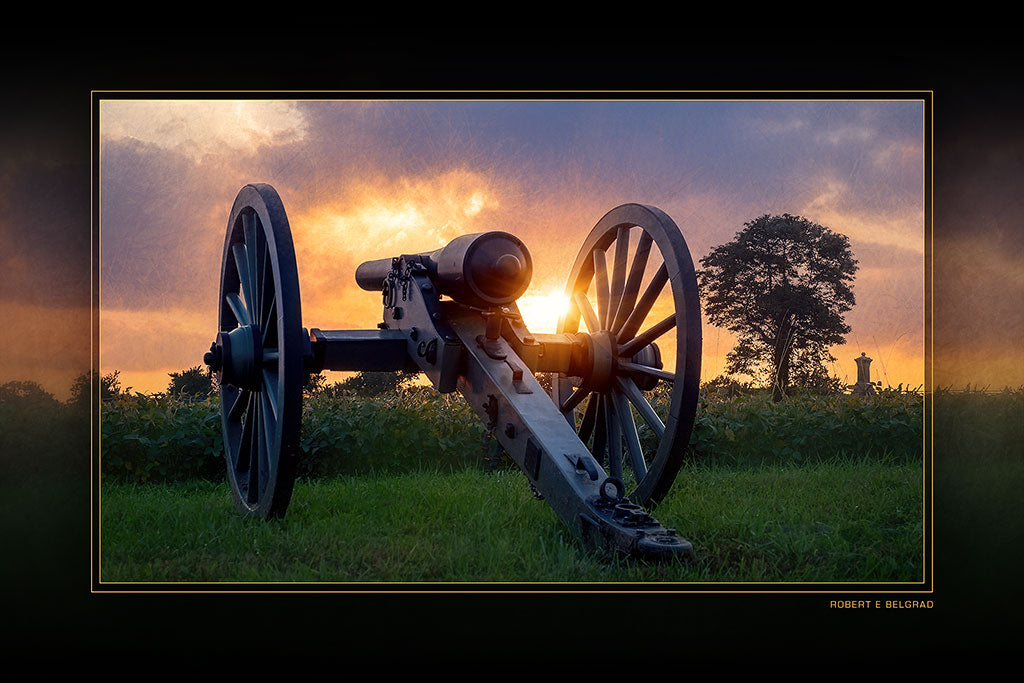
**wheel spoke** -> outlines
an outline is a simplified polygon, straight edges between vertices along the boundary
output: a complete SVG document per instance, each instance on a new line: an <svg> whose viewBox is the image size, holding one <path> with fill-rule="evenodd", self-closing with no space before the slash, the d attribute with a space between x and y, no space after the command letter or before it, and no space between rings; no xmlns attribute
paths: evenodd
<svg viewBox="0 0 1024 683"><path fill-rule="evenodd" d="M238 243L232 247L232 251L238 274L245 305L248 311L255 310L248 263L248 258L246 245L242 243Z"/></svg>
<svg viewBox="0 0 1024 683"><path fill-rule="evenodd" d="M581 441L585 444L588 442L593 432L595 422L597 415L599 402L596 393L592 393L588 401L580 427L578 435Z"/></svg>
<svg viewBox="0 0 1024 683"><path fill-rule="evenodd" d="M603 394L603 400L607 417L606 423L607 427L608 437L609 470L611 475L622 481L622 459L621 436L620 428L614 403L609 394Z"/></svg>
<svg viewBox="0 0 1024 683"><path fill-rule="evenodd" d="M269 316L269 310L273 305L275 299L274 292L274 285L272 273L272 267L269 263L270 259L269 248L266 239L261 239L262 254L260 270L258 275L260 304L260 313L257 320L262 323L262 327L266 326L266 321Z"/></svg>
<svg viewBox="0 0 1024 683"><path fill-rule="evenodd" d="M618 352L620 356L631 357L650 344L669 330L674 328L676 324L676 314L673 313L644 332L618 348Z"/></svg>
<svg viewBox="0 0 1024 683"><path fill-rule="evenodd" d="M225 298L239 326L246 326L251 324L251 320L243 302L237 293L228 293Z"/></svg>
<svg viewBox="0 0 1024 683"><path fill-rule="evenodd" d="M270 417L267 409L265 405L265 398L260 403L260 417L261 437L259 441L259 451L261 478L261 482L262 486L266 486L269 481L271 471L269 459L270 455L270 450L273 444L270 426Z"/></svg>
<svg viewBox="0 0 1024 683"><path fill-rule="evenodd" d="M623 292L616 313L611 329L613 333L618 334L627 318L634 308L646 268L653 240L649 233L642 231Z"/></svg>
<svg viewBox="0 0 1024 683"><path fill-rule="evenodd" d="M265 446L263 454L267 458L263 463L267 466L265 471L269 472L269 454L274 446L275 437L277 423L276 416L272 413L273 409L273 405L268 396L265 392L261 394L263 402L261 413L261 419L264 429L264 438Z"/></svg>
<svg viewBox="0 0 1024 683"><path fill-rule="evenodd" d="M627 362L621 361L617 364L621 370L628 372L639 373L655 377L665 381L674 382L676 374L648 366Z"/></svg>
<svg viewBox="0 0 1024 683"><path fill-rule="evenodd" d="M272 293L270 305L268 305L266 315L261 326L262 334L262 343L264 347L268 346L268 337L270 337L272 328L275 338L277 329L276 320L274 314L276 307L276 297ZM277 346L276 343L269 346ZM275 339L272 341L278 341Z"/></svg>
<svg viewBox="0 0 1024 683"><path fill-rule="evenodd" d="M610 305L607 319L605 322L606 328L611 329L618 310L623 293L628 253L630 226L623 225L618 228L610 289Z"/></svg>
<svg viewBox="0 0 1024 683"><path fill-rule="evenodd" d="M587 327L589 332L592 334L597 332L601 329L596 316L591 306L589 301L584 293L577 291L574 296L574 300Z"/></svg>
<svg viewBox="0 0 1024 683"><path fill-rule="evenodd" d="M245 472L250 468L251 460L251 445L254 428L253 402L251 393L249 393L246 399L246 411L242 426L242 431L237 450L234 456L235 472Z"/></svg>
<svg viewBox="0 0 1024 683"><path fill-rule="evenodd" d="M598 306L598 316L599 328L590 332L595 332L605 328L608 322L609 300L610 296L609 292L608 275L605 252L600 250L595 250L593 254L595 277L595 283Z"/></svg>
<svg viewBox="0 0 1024 683"><path fill-rule="evenodd" d="M596 418L594 428L594 442L592 454L596 461L600 464L605 463L605 454L607 438L606 415L606 407L602 394L594 393L591 400L597 403Z"/></svg>
<svg viewBox="0 0 1024 683"><path fill-rule="evenodd" d="M278 375L276 369L263 368L263 380L264 392L270 405L271 411L275 420L280 419L280 415L278 401Z"/></svg>
<svg viewBox="0 0 1024 683"><path fill-rule="evenodd" d="M249 399L249 391L244 389L240 389L236 393L228 408L227 415L229 421L239 420L244 410L247 406Z"/></svg>
<svg viewBox="0 0 1024 683"><path fill-rule="evenodd" d="M615 391L613 395L619 420L626 444L631 464L637 483L646 475L647 470L634 419L627 399L623 393Z"/></svg>
<svg viewBox="0 0 1024 683"><path fill-rule="evenodd" d="M560 406L560 410L563 414L574 410L590 391L590 389L587 383L583 383L576 389L574 393L565 400Z"/></svg>
<svg viewBox="0 0 1024 683"><path fill-rule="evenodd" d="M250 305L249 309L254 319L258 319L260 308L259 293L257 281L257 260L260 255L259 242L259 232L256 225L255 215L251 213L243 213L242 218L244 235L245 239L250 291L253 299L246 301Z"/></svg>
<svg viewBox="0 0 1024 683"><path fill-rule="evenodd" d="M246 499L249 504L255 504L259 500L260 458L262 440L262 426L260 422L260 405L258 400L254 400L250 418L254 423L252 432L253 436L250 442L250 465ZM254 393L254 398L258 395Z"/></svg>
<svg viewBox="0 0 1024 683"><path fill-rule="evenodd" d="M631 378L625 377L616 377L614 381L618 390L622 392L636 409L648 425L655 433L658 439L664 438L665 427L658 415Z"/></svg>
<svg viewBox="0 0 1024 683"><path fill-rule="evenodd" d="M617 341L621 344L633 338L643 323L662 290L668 279L667 265L662 264L636 306L631 312L617 335Z"/></svg>

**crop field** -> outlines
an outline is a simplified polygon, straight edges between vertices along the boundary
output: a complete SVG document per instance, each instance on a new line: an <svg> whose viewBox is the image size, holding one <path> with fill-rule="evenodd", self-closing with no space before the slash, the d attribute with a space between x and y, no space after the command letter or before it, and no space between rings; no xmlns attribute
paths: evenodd
<svg viewBox="0 0 1024 683"><path fill-rule="evenodd" d="M906 463L922 461L923 401L921 395L892 393L865 400L850 396L797 396L775 404L766 396L702 397L687 459L701 465L740 467L856 459ZM378 473L402 473L424 468L454 471L495 461L494 442L480 421L458 394L441 395L426 387L413 387L373 396L319 394L304 400L301 476L309 478ZM222 482L224 475L218 398L195 401L137 395L120 397L104 404L102 416L102 472L111 481L164 482L203 479ZM664 419L667 414L668 394L663 391L651 394L651 403ZM642 420L637 420L640 439L649 450L655 438Z"/></svg>

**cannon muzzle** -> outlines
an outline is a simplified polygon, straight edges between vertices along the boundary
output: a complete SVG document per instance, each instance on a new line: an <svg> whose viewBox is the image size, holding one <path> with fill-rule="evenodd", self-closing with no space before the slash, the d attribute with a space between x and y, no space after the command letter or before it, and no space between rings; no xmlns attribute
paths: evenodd
<svg viewBox="0 0 1024 683"><path fill-rule="evenodd" d="M509 304L523 294L529 286L532 275L532 258L524 243L513 235L499 231L485 233L467 234L456 238L440 249L415 255L428 271L439 292L463 304L486 307ZM388 275L393 269L393 258L363 262L356 270L356 283L364 290L379 291Z"/></svg>

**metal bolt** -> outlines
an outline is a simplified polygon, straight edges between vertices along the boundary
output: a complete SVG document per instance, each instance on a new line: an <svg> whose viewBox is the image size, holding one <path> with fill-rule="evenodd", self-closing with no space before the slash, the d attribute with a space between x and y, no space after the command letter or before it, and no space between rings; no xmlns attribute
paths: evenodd
<svg viewBox="0 0 1024 683"><path fill-rule="evenodd" d="M211 344L210 351L205 354L203 358L205 364L213 371L217 371L221 369L222 365L222 354L215 342Z"/></svg>

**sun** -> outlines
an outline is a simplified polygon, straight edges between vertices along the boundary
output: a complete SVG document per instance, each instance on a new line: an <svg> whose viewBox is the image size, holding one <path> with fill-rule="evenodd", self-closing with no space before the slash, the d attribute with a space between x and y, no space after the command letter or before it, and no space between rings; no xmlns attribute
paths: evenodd
<svg viewBox="0 0 1024 683"><path fill-rule="evenodd" d="M517 300L517 304L526 326L531 332L540 333L555 333L561 316L569 309L569 298L564 292L557 290L541 291L529 290Z"/></svg>

